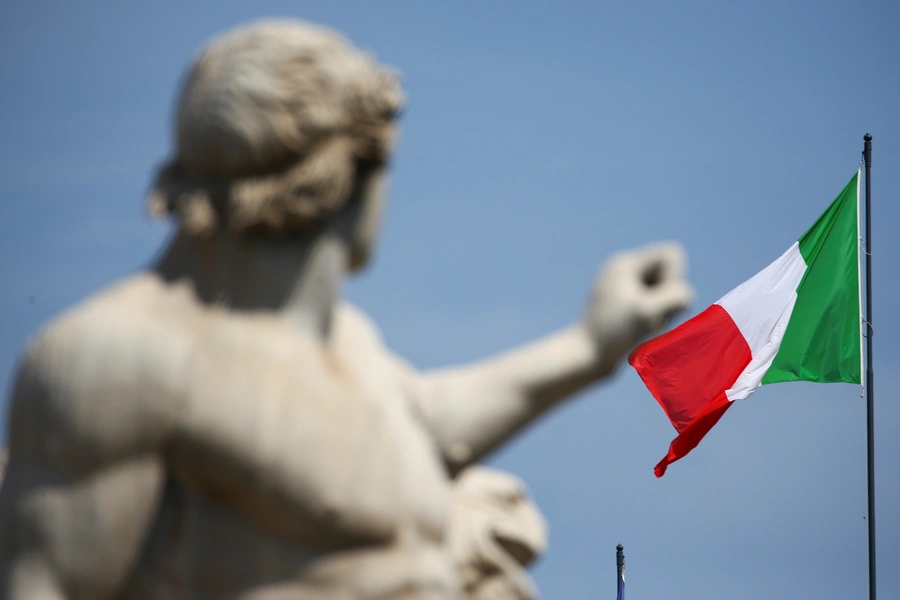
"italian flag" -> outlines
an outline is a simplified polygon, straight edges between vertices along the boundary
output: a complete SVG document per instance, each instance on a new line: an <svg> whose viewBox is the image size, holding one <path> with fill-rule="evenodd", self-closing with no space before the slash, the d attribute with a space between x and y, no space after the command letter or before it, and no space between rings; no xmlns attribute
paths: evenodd
<svg viewBox="0 0 900 600"><path fill-rule="evenodd" d="M628 359L669 418L678 433L667 454L653 471L660 478L670 464L688 454L736 400L746 400L760 385L789 381L836 382L860 383L862 373L859 210L859 171L809 230L775 261L702 312L678 327L637 347Z"/></svg>

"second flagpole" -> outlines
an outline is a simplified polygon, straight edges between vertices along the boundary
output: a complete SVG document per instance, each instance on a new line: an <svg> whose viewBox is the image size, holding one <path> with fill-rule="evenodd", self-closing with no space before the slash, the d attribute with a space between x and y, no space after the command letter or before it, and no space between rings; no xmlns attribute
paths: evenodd
<svg viewBox="0 0 900 600"><path fill-rule="evenodd" d="M865 253L866 285L865 290L866 312L865 316L866 334L866 390L867 422L867 470L868 492L868 544L869 600L876 600L876 559L875 526L874 415L874 378L872 360L872 340L873 336L872 315L872 269L871 264L872 254L871 231L871 170L872 136L867 132L864 137L865 187Z"/></svg>

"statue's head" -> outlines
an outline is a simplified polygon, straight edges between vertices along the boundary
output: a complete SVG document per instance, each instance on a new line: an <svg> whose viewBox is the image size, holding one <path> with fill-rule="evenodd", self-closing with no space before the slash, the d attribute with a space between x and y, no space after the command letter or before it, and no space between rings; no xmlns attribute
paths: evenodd
<svg viewBox="0 0 900 600"><path fill-rule="evenodd" d="M177 105L174 156L158 173L147 202L151 214L173 216L187 235L206 236L226 228L236 235L278 237L312 236L329 224L341 219L351 244L352 268L364 266L376 234L383 203L385 172L396 134L396 120L405 100L397 77L333 32L298 21L260 21L231 31L211 41L190 67Z"/></svg>

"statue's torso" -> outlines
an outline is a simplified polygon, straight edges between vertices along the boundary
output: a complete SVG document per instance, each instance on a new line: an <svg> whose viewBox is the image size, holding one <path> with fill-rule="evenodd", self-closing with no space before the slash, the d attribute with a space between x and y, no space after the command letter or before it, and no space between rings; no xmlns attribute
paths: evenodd
<svg viewBox="0 0 900 600"><path fill-rule="evenodd" d="M187 294L143 276L101 297L99 307L83 309L84 315L139 311L114 347L146 357L151 364L130 365L134 380L115 376L118 393L144 398L145 379L163 378L166 397L149 399L173 417L174 426L161 449L167 470L162 502L122 599L238 599L269 600L293 598L450 598L456 583L444 541L449 509L449 480L424 424L418 420L408 386L384 349L355 314L338 311L333 338L326 349L299 336L290 326L270 315L238 314L196 304ZM116 368L116 356L96 356L112 369Z"/></svg>

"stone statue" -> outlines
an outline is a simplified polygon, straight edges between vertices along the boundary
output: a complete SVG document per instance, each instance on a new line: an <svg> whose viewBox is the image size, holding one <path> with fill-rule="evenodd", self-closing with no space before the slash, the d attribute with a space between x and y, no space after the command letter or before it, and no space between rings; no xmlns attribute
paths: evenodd
<svg viewBox="0 0 900 600"><path fill-rule="evenodd" d="M13 385L8 422L9 461L0 493L0 598L9 600L198 599L243 600L533 598L535 592L523 569L544 547L545 526L520 481L506 474L473 465L559 402L611 373L634 345L687 305L692 292L683 277L684 257L678 244L663 244L616 255L602 270L583 313L560 332L483 362L435 372L418 372L384 346L377 330L362 312L340 300L343 279L366 265L378 232L387 166L404 100L397 77L329 31L294 21L263 21L225 33L202 51L189 70L177 105L174 156L157 173L148 201L151 212L173 218L177 229L156 263L80 304L45 326L25 350Z"/></svg>
<svg viewBox="0 0 900 600"><path fill-rule="evenodd" d="M528 500L524 484L516 478L503 472L472 466L462 472L453 487L451 522L448 531L448 543L460 574L465 598L472 600L512 599L529 599L537 597L536 590L523 568L540 555L546 545L546 525L536 507Z"/></svg>

